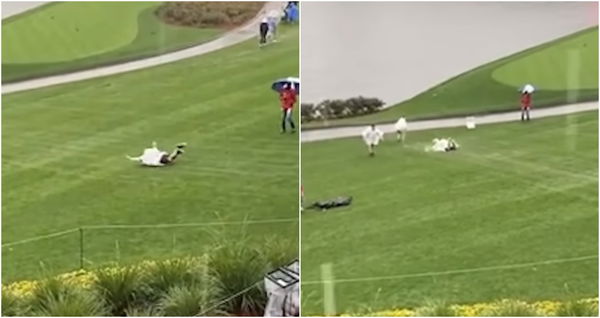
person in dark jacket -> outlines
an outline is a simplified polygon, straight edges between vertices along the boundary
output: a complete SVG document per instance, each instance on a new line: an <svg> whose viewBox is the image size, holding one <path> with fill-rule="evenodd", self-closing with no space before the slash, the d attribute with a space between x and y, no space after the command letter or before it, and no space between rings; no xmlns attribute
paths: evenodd
<svg viewBox="0 0 600 318"><path fill-rule="evenodd" d="M267 37L269 30L269 24L267 18L263 18L259 26L259 30L260 36L259 44L260 46L264 46L265 45L267 41Z"/></svg>

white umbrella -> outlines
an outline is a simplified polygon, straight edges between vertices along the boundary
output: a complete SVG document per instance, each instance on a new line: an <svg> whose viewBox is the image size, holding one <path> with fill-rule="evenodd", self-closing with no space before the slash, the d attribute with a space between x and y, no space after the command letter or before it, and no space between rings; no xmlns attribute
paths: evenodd
<svg viewBox="0 0 600 318"><path fill-rule="evenodd" d="M535 90L535 89L531 84L527 84L522 88L521 92L523 93L527 93L530 94L534 92Z"/></svg>

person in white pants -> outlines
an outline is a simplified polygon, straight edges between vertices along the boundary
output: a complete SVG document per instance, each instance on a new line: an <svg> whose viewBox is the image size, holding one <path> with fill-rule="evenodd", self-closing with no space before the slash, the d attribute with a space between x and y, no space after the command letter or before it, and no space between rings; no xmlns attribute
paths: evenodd
<svg viewBox="0 0 600 318"><path fill-rule="evenodd" d="M186 146L186 143L181 143L177 145L175 150L170 154L167 153L158 149L156 142L153 142L151 148L145 148L143 154L137 157L126 156L127 159L138 162L145 166L157 167L161 167L173 163L176 159L176 158L184 152L183 148Z"/></svg>
<svg viewBox="0 0 600 318"><path fill-rule="evenodd" d="M434 138L432 141L432 146L426 148L425 151L427 152L431 151L436 152L446 152L458 150L459 146L452 138Z"/></svg>
<svg viewBox="0 0 600 318"><path fill-rule="evenodd" d="M374 148L384 139L384 135L382 131L376 128L374 124L373 124L368 127L362 132L362 136L363 140L367 146L369 151L369 155L372 157L375 155Z"/></svg>
<svg viewBox="0 0 600 318"><path fill-rule="evenodd" d="M395 129L397 134L397 141L400 142L404 143L406 135L407 129L407 122L405 118L404 117L400 117L396 123L395 125Z"/></svg>

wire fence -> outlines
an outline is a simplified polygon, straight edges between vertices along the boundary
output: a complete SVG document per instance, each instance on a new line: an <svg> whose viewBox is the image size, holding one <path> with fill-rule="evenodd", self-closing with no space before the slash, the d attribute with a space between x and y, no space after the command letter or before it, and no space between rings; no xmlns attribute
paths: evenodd
<svg viewBox="0 0 600 318"><path fill-rule="evenodd" d="M297 218L252 220L224 222L136 225L103 225L85 226L2 244L2 277L4 283L18 280L36 278L113 263L126 264L146 259L161 259L203 254L207 247L223 239L228 239L236 237L263 237L269 233L278 234L295 229L297 232ZM262 235L252 235L258 232Z"/></svg>

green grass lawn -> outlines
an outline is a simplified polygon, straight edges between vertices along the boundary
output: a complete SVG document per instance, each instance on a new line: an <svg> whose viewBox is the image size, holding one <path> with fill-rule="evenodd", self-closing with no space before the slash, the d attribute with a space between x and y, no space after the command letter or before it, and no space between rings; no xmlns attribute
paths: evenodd
<svg viewBox="0 0 600 318"><path fill-rule="evenodd" d="M311 122L303 125L303 128L316 128L328 126L359 125L374 123L392 122L403 116L410 120L512 110L519 109L519 98L518 89L526 83L531 83L538 88L533 99L534 107L554 106L559 104L598 99L598 28L594 27L557 40L524 51L485 65L452 78L410 99L383 111L368 115L322 122ZM571 74L572 69L579 70ZM572 77L573 83L567 82Z"/></svg>
<svg viewBox="0 0 600 318"><path fill-rule="evenodd" d="M52 4L3 22L2 28L3 46L2 45L3 83L47 75L77 70L156 55L209 41L222 34L224 30L207 28L205 29L182 27L164 24L155 16L154 11L160 4L159 2L71 2Z"/></svg>
<svg viewBox="0 0 600 318"><path fill-rule="evenodd" d="M207 243L219 237L244 234L256 240L275 235L296 241L298 236L298 159L298 135L279 134L280 114L278 95L269 88L273 80L299 74L299 40L297 27L282 27L281 42L259 50L254 39L235 46L199 57L151 69L104 78L3 96L2 213L2 241L7 243L82 226L114 224L147 224L213 222L240 222L250 220L293 219L288 222L246 226L234 225L177 228L89 230L84 233L85 265L93 266L111 261L131 262L146 258L153 259L202 252ZM40 276L43 261L49 272L63 272L79 267L79 234L73 233L64 236L3 249L3 282ZM155 139L160 147L170 151L177 142L188 141L187 151L174 166L163 168L145 168L125 159L126 154L137 155Z"/></svg>
<svg viewBox="0 0 600 318"><path fill-rule="evenodd" d="M302 144L302 178L307 202L350 194L355 198L351 207L325 212L305 212L302 216L302 287L303 315L316 315L324 313L320 265L332 262L334 279L338 280L366 278L357 282L340 282L335 285L337 310L342 313L420 306L431 300L443 300L449 303L469 303L509 298L532 300L580 298L598 296L598 257L581 261L449 275L427 275L402 279L384 278L390 276L468 269L598 255L598 112L589 112L532 121L526 124L520 122L481 126L474 131L458 128L410 133L404 147L389 138L378 148L376 157L370 159L360 138L355 138ZM434 137L453 136L463 148L454 153L425 153L424 148Z"/></svg>

